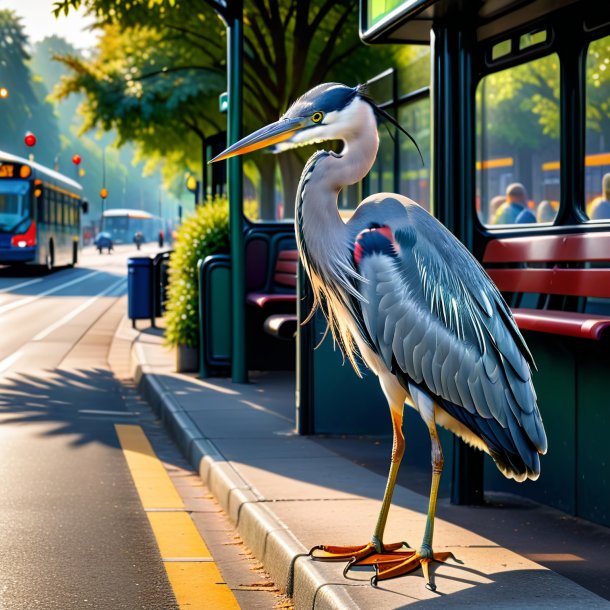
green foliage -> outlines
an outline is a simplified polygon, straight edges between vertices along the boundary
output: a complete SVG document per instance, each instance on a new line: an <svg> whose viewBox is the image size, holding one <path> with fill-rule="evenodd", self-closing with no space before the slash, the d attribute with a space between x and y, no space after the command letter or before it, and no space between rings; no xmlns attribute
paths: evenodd
<svg viewBox="0 0 610 610"><path fill-rule="evenodd" d="M213 10L232 5L210 0L132 0L125 2L110 0L60 0L54 3L57 13L84 6L95 16L106 32L99 46L99 54L89 62L74 62L68 57L62 58L74 76L63 84L62 96L78 91L88 96L85 106L87 127L116 128L121 138L136 141L142 157L156 160L172 159L172 169L165 176L183 174L187 168L199 176L201 169L201 141L223 130L225 117L218 114L218 95L226 89L226 28ZM367 47L361 43L358 34L358 0L279 0L263 2L249 0L244 3L244 134L276 120L298 96L319 83L336 80L351 86L365 81L391 65L395 49L386 45ZM292 202L303 162L294 156L300 152L287 152L276 157L254 152L245 162L254 164L269 190L261 199L273 211L275 163L279 163L284 189L284 201Z"/></svg>
<svg viewBox="0 0 610 610"><path fill-rule="evenodd" d="M174 245L174 250L170 258L169 269L170 279L165 317L166 323L166 342L171 346L184 345L194 347L198 346L199 330L198 309L199 293L198 288L197 261L213 254L227 253L229 248L228 203L226 198L216 198L199 207L183 222L178 231Z"/></svg>
<svg viewBox="0 0 610 610"><path fill-rule="evenodd" d="M29 55L26 49L28 41L19 17L11 10L0 10L0 85L8 90L9 94L7 99L0 100L0 116L2 116L2 127L0 131L0 149L24 157L31 153L35 155L36 161L52 166L56 156L60 151L60 141L57 121L51 105L45 101L47 92L43 84L32 76L28 63ZM34 149L27 149L23 142L26 131L31 131L36 135L38 143Z"/></svg>

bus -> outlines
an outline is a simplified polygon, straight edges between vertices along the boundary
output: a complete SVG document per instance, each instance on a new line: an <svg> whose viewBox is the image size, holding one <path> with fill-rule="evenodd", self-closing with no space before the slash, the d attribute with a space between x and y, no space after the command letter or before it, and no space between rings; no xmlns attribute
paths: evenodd
<svg viewBox="0 0 610 610"><path fill-rule="evenodd" d="M21 264L44 265L50 270L59 265L74 265L78 260L81 212L86 213L88 204L82 199L82 188L78 183L59 173L32 161L0 151L0 264L13 265Z"/></svg>
<svg viewBox="0 0 610 610"><path fill-rule="evenodd" d="M129 244L133 243L133 239L136 232L141 232L145 242L156 242L159 238L160 230L167 234L164 220L145 211L137 209L110 209L103 212L102 222L102 226L101 230L110 234L114 244Z"/></svg>

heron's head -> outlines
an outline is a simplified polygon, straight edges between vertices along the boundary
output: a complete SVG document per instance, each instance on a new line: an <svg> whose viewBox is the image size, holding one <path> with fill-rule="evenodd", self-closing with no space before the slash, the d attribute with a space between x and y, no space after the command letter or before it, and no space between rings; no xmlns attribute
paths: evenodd
<svg viewBox="0 0 610 610"><path fill-rule="evenodd" d="M231 146L210 161L215 162L263 148L274 146L280 150L331 140L346 140L354 130L361 129L367 118L372 118L374 111L378 109L372 101L365 96L362 86L350 87L336 83L327 83L315 87L298 99L278 121L260 129Z"/></svg>

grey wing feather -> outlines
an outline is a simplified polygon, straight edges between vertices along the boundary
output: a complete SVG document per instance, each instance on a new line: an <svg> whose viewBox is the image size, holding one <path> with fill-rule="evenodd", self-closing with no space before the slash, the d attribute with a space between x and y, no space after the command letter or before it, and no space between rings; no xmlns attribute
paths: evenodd
<svg viewBox="0 0 610 610"><path fill-rule="evenodd" d="M546 451L546 438L536 403L530 369L533 359L500 293L476 260L440 223L416 205L406 206L402 219L394 212L389 223L398 246L396 256L375 254L362 259L359 271L364 279L359 287L363 299L361 306L366 328L376 349L389 369L398 369L416 383L423 385L434 395L450 402L478 418L495 421L512 439L521 454L527 439L540 452ZM496 434L504 439L504 432Z"/></svg>

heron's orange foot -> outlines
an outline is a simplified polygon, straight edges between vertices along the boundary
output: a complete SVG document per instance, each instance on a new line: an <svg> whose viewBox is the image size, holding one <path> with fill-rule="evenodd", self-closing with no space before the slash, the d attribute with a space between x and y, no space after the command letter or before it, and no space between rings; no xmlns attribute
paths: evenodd
<svg viewBox="0 0 610 610"><path fill-rule="evenodd" d="M382 552L380 553L373 542L366 543L368 544L357 546L342 546L320 545L314 547L310 550L309 554L312 559L322 561L349 561L348 568L356 562L366 559L375 558L379 559L386 558L391 556L395 559L399 559L400 555L399 549L408 548L408 543L401 542L382 545ZM414 553L415 551L409 550Z"/></svg>
<svg viewBox="0 0 610 610"><path fill-rule="evenodd" d="M379 580L385 580L404 575L416 570L421 566L426 582L426 587L432 591L436 591L436 586L430 578L429 569L430 562L444 562L451 558L455 559L454 555L449 552L428 553L422 554L413 550L410 555L403 558L393 557L383 557L376 561L369 561L368 557L353 563L352 565L374 565L376 572L375 576L371 580L371 585L376 586Z"/></svg>

